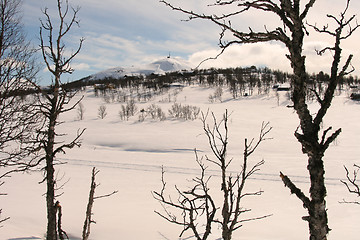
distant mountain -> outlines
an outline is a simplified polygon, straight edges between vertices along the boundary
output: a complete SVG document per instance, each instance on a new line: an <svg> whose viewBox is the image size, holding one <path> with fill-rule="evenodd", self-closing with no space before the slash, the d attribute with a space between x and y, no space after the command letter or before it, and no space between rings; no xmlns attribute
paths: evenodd
<svg viewBox="0 0 360 240"><path fill-rule="evenodd" d="M149 64L142 65L138 66L126 67L118 67L105 70L89 76L89 80L99 80L109 78L119 79L125 76L137 76L141 75L160 74L165 74L166 72L187 71L191 70L193 66L185 60L180 58L172 58L168 57L163 59L158 60Z"/></svg>

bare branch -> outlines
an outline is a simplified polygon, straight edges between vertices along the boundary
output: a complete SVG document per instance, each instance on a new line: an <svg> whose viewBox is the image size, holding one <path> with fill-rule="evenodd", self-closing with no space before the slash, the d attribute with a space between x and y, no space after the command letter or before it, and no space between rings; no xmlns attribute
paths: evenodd
<svg viewBox="0 0 360 240"><path fill-rule="evenodd" d="M246 152L247 157L251 155L257 148L260 144L262 142L266 140L272 139L270 138L266 138L266 136L272 129L269 122L265 123L266 122L262 122L262 124L258 140L253 147L252 144L253 141L252 140L248 146L246 140L246 149L248 149L247 154Z"/></svg>
<svg viewBox="0 0 360 240"><path fill-rule="evenodd" d="M285 185L285 186L289 188L291 192L291 194L295 194L303 203L304 208L310 208L310 199L307 197L305 195L300 189L296 187L288 177L281 172L280 171L280 176L282 180Z"/></svg>
<svg viewBox="0 0 360 240"><path fill-rule="evenodd" d="M196 19L201 19L210 21L217 25L222 29L219 40L219 45L222 50L216 57L206 59L199 64L198 67L205 61L218 58L229 46L236 44L263 42L274 41L280 41L288 45L290 44L290 40L283 29L279 28L271 31L266 30L266 25L264 32L255 32L250 28L248 33L238 31L231 25L231 21L229 18L239 15L251 9L256 9L256 10L272 12L279 16L287 27L293 27L292 19L289 18L285 13L283 9L272 1L268 0L259 0L242 2L236 1L218 1L214 4L212 6L234 5L234 8L239 9L227 14L220 14L222 15L198 13L175 6L166 1L163 0L159 1L172 9L172 10L181 12L188 15L188 21ZM230 32L234 36L236 40L224 41L225 32ZM313 5L309 3L310 8Z"/></svg>
<svg viewBox="0 0 360 240"><path fill-rule="evenodd" d="M360 186L358 182L358 175L360 168L358 165L355 164L353 165L354 169L352 173L352 176L350 176L350 172L346 166L344 166L344 168L346 172L346 181L341 180L341 184L342 182L346 187L348 191L358 197L360 197ZM350 202L343 200L343 203L347 203L360 204L360 202L358 201L352 201Z"/></svg>
<svg viewBox="0 0 360 240"><path fill-rule="evenodd" d="M192 230L197 239L201 239L205 240L211 232L211 225L214 219L216 211L215 203L209 194L208 182L210 177L206 178L205 174L206 168L200 159L198 158L196 150L195 151L196 161L201 170L200 177L193 178L194 185L189 191L182 191L175 187L179 196L177 202L172 201L170 197L168 198L165 197L165 189L166 183L164 179L164 169L162 166L162 178L161 176L162 187L160 192L153 191L153 197L162 204L165 214L155 211L159 216L172 223L183 226L184 228L180 234L181 237L187 230ZM204 233L200 235L198 228L198 218L202 217L205 217L206 223ZM183 217L179 219L165 207L168 206L178 209L182 212Z"/></svg>

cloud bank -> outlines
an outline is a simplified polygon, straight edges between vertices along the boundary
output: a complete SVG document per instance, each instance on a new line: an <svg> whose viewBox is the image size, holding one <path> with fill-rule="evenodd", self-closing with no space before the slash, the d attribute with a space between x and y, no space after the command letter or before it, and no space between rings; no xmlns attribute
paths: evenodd
<svg viewBox="0 0 360 240"><path fill-rule="evenodd" d="M147 63L166 56L171 52L171 56L177 56L189 60L192 64L197 65L205 59L216 56L220 51L218 44L220 29L209 21L196 20L190 21L181 21L188 18L183 14L173 11L156 0L118 0L69 0L72 5L82 7L79 13L80 23L80 28L74 28L67 37L67 45L70 49L76 49L76 45L81 37L85 38L83 49L73 63L76 70L70 78L74 80L111 67L129 66ZM286 56L287 50L282 44L273 42L242 45L235 45L229 48L217 59L204 62L201 66L202 68L213 67L264 66L274 69L291 72L290 64ZM319 58L314 51L333 44L333 39L310 31L310 36L306 38L306 42L303 48L307 63L307 71L311 73L321 71L330 72L331 56L330 52ZM41 0L28 0L23 3L25 28L36 46L38 43L39 17L41 17L41 10L47 6L50 10L56 7L55 1ZM309 16L309 22L321 26L331 21L326 17L327 12L337 16L345 7L345 1L332 0L330 1L317 1ZM247 15L242 18L238 18L236 24L245 32L250 25L263 31L264 21L269 28L276 26L277 22L260 13L254 12L251 16ZM349 39L343 42L343 62L349 53L354 54L353 65L360 70L360 53L357 46L360 35L360 29ZM201 1L183 0L180 4L185 8L201 11L208 11L208 7ZM351 13L355 13L360 7L360 1L351 1ZM360 75L360 71L356 70L355 74Z"/></svg>

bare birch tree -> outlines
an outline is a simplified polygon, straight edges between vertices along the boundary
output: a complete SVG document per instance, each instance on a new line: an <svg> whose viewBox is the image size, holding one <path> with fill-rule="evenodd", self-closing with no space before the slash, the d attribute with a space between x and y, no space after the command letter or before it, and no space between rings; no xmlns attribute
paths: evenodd
<svg viewBox="0 0 360 240"><path fill-rule="evenodd" d="M73 27L79 24L77 16L80 8L74 8L70 6L68 1L57 0L57 16L56 20L51 17L47 8L43 10L44 19L41 20L40 35L40 47L43 59L48 70L52 76L52 84L50 92L46 92L36 85L42 93L42 97L38 106L40 113L45 117L44 128L38 135L38 141L44 153L42 160L45 162L44 173L44 180L47 186L46 198L47 212L47 240L53 240L58 239L58 234L62 236L63 229L61 233L57 233L56 215L58 208L56 202L56 184L55 165L60 163L56 156L60 153L65 153L65 149L70 149L76 146L80 146L80 138L85 129L77 131L76 137L71 142L65 143L56 139L64 134L57 133L56 128L60 123L59 116L64 113L74 109L80 101L71 104L70 102L75 93L68 92L65 88L62 88L61 75L71 73L75 70L70 66L71 62L80 51L84 39L80 39L79 47L71 54L66 53L66 46L64 42L66 36Z"/></svg>
<svg viewBox="0 0 360 240"><path fill-rule="evenodd" d="M33 81L38 71L34 55L35 51L27 40L21 23L21 0L0 0L0 172L0 178L7 176L14 172L25 171L33 167L38 163L35 156L34 133L34 129L38 128L39 117L35 110L35 98L31 96L23 96L32 87L26 80Z"/></svg>
<svg viewBox="0 0 360 240"><path fill-rule="evenodd" d="M309 216L303 218L309 225L310 240L325 240L329 232L326 202L326 196L325 175L323 158L326 150L340 133L341 129L331 132L331 128L322 131L321 124L332 102L335 90L340 78L352 71L351 64L352 55L348 56L343 66L339 66L342 53L341 42L349 38L359 26L355 20L355 16L347 17L350 0L345 0L346 6L339 16L328 14L328 19L336 24L336 29L331 29L327 25L321 28L306 23L307 17L317 0L282 0L278 1L270 0L233 0L229 1L219 0L208 6L216 8L217 14L199 13L175 6L168 1L160 0L172 9L187 14L190 20L197 19L205 19L221 27L219 45L224 52L230 45L275 41L283 43L288 50L287 57L290 61L293 72L292 87L293 85L292 98L294 108L299 118L300 126L295 132L295 137L301 144L303 152L308 156L308 170L311 183L310 190L310 196L306 196L288 177L281 173L282 178L286 186L302 201L303 205L308 211ZM332 56L330 80L323 96L314 90L319 106L318 110L313 113L309 110L306 100L307 91L306 82L306 57L303 52L304 37L309 34L308 28L313 29L317 32L331 36L334 40L334 44L318 51L319 55L330 50ZM256 11L260 14L266 12L280 19L281 25L273 29L269 29L264 22L264 31L253 31L250 25L247 32L238 30L232 21L235 17L249 11ZM218 11L224 8L224 12L219 15ZM224 40L231 35L230 40Z"/></svg>
<svg viewBox="0 0 360 240"><path fill-rule="evenodd" d="M173 201L171 197L166 197L165 192L166 183L164 179L164 168L162 172L162 188L160 192L153 191L154 198L162 204L165 214L156 211L156 213L168 221L184 227L180 237L190 229L198 240L205 240L210 236L213 224L219 224L222 231L222 239L227 240L232 239L233 232L242 227L244 222L262 219L270 215L250 218L245 218L242 216L252 210L243 207L243 199L250 196L256 196L261 195L262 191L252 192L246 192L244 188L250 176L259 171L261 166L264 164L264 159L254 164L249 164L249 157L258 147L260 143L266 140L266 136L271 130L268 124L263 123L257 142L253 139L249 142L245 138L245 143L242 163L240 172L236 174L232 174L228 169L233 160L228 158L227 154L229 133L228 126L229 116L226 110L221 121L217 121L216 117L212 114L213 125L211 127L207 122L207 114L202 116L203 129L208 139L209 145L214 158L205 157L206 162L211 163L218 167L220 174L220 190L223 196L220 204L216 204L215 197L216 193L210 191L209 183L213 176L208 175L206 171L207 167L202 159L199 158L195 150L196 161L200 169L200 177L195 177L192 181L195 185L185 192L174 186L178 195L177 201ZM171 207L181 211L181 218L166 208ZM217 209L221 209L221 215L217 214Z"/></svg>
<svg viewBox="0 0 360 240"><path fill-rule="evenodd" d="M33 168L38 164L36 145L34 141L35 137L34 130L38 128L39 116L35 110L35 98L23 95L32 86L25 81L28 80L33 81L38 71L34 55L35 51L27 40L21 22L21 0L0 0L0 187L4 182L4 177L7 177L16 172L23 172ZM0 219L1 223L10 217ZM0 216L2 211L0 208Z"/></svg>

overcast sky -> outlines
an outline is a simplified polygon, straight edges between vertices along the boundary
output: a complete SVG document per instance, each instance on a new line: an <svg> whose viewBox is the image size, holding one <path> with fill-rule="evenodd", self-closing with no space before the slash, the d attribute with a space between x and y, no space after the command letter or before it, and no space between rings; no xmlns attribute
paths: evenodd
<svg viewBox="0 0 360 240"><path fill-rule="evenodd" d="M189 22L181 21L187 18L186 15L173 11L157 0L70 0L70 5L82 7L79 13L80 28L74 27L65 42L69 51L76 49L76 45L81 37L86 38L81 52L73 62L75 73L64 78L68 81L75 80L112 67L123 67L147 63L167 56L170 52L172 56L177 56L188 60L195 65L199 64L203 59L216 56L219 51L218 45L219 28L209 22L202 20L194 20ZM258 66L266 66L272 69L290 71L290 65L285 56L287 52L283 45L275 42L236 46L230 48L219 59L206 62L202 67L215 67ZM39 19L43 17L41 9L48 7L51 14L55 17L56 0L23 0L23 17L26 33L35 45L39 45ZM316 55L314 50L334 43L324 35L320 35L311 31L304 46L304 50L307 56L307 71L311 73L320 71L329 72L329 62L331 55L320 57ZM345 6L345 0L318 0L309 16L309 22L321 26L329 21L326 17L327 13L338 15ZM240 29L247 30L251 25L254 30L263 30L265 24L269 30L277 25L277 19L260 12L252 12L232 21ZM350 39L343 42L344 54L351 53L355 55L353 62L355 68L360 69L360 53L359 48L360 28ZM185 8L200 11L211 11L203 3L207 1L181 0L169 0L175 5L180 3ZM360 9L360 1L352 0L351 7L351 14L357 14ZM43 81L47 82L47 75L42 75ZM355 74L359 76L360 71L358 69Z"/></svg>

